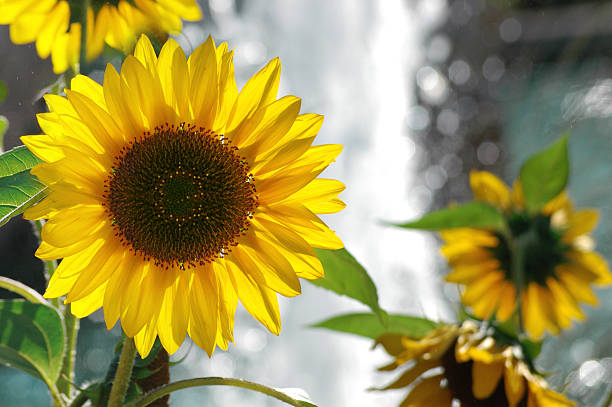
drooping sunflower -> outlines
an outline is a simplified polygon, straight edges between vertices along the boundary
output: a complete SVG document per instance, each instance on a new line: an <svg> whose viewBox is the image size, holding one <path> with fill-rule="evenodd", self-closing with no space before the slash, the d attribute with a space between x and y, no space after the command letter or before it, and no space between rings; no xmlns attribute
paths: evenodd
<svg viewBox="0 0 612 407"><path fill-rule="evenodd" d="M195 0L91 0L87 13L86 56L88 61L94 60L102 51L105 43L127 54L131 52L140 33L147 33L165 40L166 34L179 34L182 28L181 19L193 21L201 19L201 12ZM54 72L60 73L78 64L81 42L81 18L85 1L81 0L45 0L41 1L21 0L0 0L0 24L10 24L10 40L17 44L36 42L36 48L40 57L44 59L51 55Z"/></svg>
<svg viewBox="0 0 612 407"><path fill-rule="evenodd" d="M532 372L522 358L522 353L518 345L503 345L492 336L483 333L475 323L466 320L461 326L448 325L437 328L419 340L396 334L385 334L377 340L395 360L378 370L390 371L405 365L410 365L395 381L380 390L397 389L412 386L408 395L399 407L452 407L454 400L464 407L570 407L576 404L563 395L548 388L546 381L538 375Z"/></svg>
<svg viewBox="0 0 612 407"><path fill-rule="evenodd" d="M574 210L565 190L545 205L539 213L531 214L525 209L520 181L516 182L512 191L497 177L487 172L473 171L470 175L470 181L475 200L485 202L497 207L504 213L509 231L508 235L493 231L467 228L445 230L440 233L445 245L441 249L452 270L445 280L466 286L462 296L463 303L471 307L478 318L486 319L495 314L500 321L508 320L517 310L517 294L519 290L523 325L528 334L537 339L547 330L556 335L563 328L569 327L573 318L581 320L585 317L579 306L581 302L596 306L597 300L592 290L592 285L602 285L612 283L612 276L604 258L593 251L594 243L589 233L597 224L597 212L593 210ZM518 291L512 274L513 246L517 239L523 239L525 248L522 261L523 283Z"/></svg>
<svg viewBox="0 0 612 407"><path fill-rule="evenodd" d="M233 336L234 313L239 299L248 311L274 334L278 334L281 326L276 293L289 297L300 294L300 278L317 279L325 274L312 248L342 249L342 241L314 214L339 212L345 205L337 196L344 188L340 181L316 178L343 149L338 145L311 146L324 118L316 114L299 114L301 100L293 95L277 99L281 62L275 58L249 80L239 93L234 79L233 56L226 43L216 46L211 37L187 58L174 40L167 40L158 57L147 37L141 36L133 55L127 56L119 74L109 63L102 86L84 76L75 76L66 97L46 95L50 111L37 117L44 134L21 137L23 141L43 162L31 170L48 187L49 195L23 215L29 219L48 218L42 230L42 242L35 255L42 259L63 259L51 279L45 297L65 296L75 315L81 318L102 307L109 330L119 319L127 336L134 337L141 356L147 355L157 335L170 354L177 350L188 332L193 341L211 355L216 345L226 350Z"/></svg>

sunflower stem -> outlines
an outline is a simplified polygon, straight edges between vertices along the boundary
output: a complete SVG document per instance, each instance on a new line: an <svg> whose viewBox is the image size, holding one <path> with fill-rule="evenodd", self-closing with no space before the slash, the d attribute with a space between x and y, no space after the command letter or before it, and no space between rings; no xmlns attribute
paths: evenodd
<svg viewBox="0 0 612 407"><path fill-rule="evenodd" d="M61 394L53 382L50 382L46 380L44 380L50 392L52 400L52 406L55 407L61 407L65 406L65 404L61 396Z"/></svg>
<svg viewBox="0 0 612 407"><path fill-rule="evenodd" d="M78 73L82 73L86 72L87 60L87 46L88 12L90 5L91 0L83 0L83 3L81 13L81 32L80 47L79 64Z"/></svg>
<svg viewBox="0 0 612 407"><path fill-rule="evenodd" d="M518 325L516 335L520 335L524 333L523 316L521 304L522 303L521 298L523 291L525 280L524 262L525 258L525 251L528 244L530 243L532 236L532 232L528 232L513 239L512 249L511 268L512 279L516 289L516 290Z"/></svg>
<svg viewBox="0 0 612 407"><path fill-rule="evenodd" d="M282 392L270 387L260 384L244 380L232 378L212 377L206 377L204 378L198 378L183 380L161 386L154 390L141 396L137 399L125 405L124 407L144 407L156 400L174 391L192 387L220 385L223 386L231 386L248 389L254 391L268 395L295 407L316 407L313 403L295 399Z"/></svg>
<svg viewBox="0 0 612 407"><path fill-rule="evenodd" d="M124 341L118 365L113 382L109 398L108 407L118 407L123 406L123 404L130 381L136 354L136 348L133 338L127 337Z"/></svg>
<svg viewBox="0 0 612 407"><path fill-rule="evenodd" d="M602 406L603 407L610 407L612 404L612 385L609 390L608 395L605 402Z"/></svg>
<svg viewBox="0 0 612 407"><path fill-rule="evenodd" d="M80 322L71 312L71 305L67 304L64 308L64 321L66 329L67 348L64 356L61 373L58 382L58 388L62 394L64 394L70 398L72 397L72 383L74 380L74 372L76 353L76 347Z"/></svg>

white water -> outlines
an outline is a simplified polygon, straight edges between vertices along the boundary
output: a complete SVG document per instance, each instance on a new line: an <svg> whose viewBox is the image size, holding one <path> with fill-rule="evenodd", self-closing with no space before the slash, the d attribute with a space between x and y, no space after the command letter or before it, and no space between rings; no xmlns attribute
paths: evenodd
<svg viewBox="0 0 612 407"><path fill-rule="evenodd" d="M343 212L325 218L355 256L368 270L378 287L381 305L389 311L421 315L436 319L447 316L439 301L438 279L433 274L433 248L431 238L425 234L381 226L381 220L405 220L419 216L425 203L408 192L416 185L415 160L419 153L407 130L406 113L412 104L414 72L422 59L421 34L440 12L441 2L428 0L421 4L392 0L370 2L351 0L304 0L248 1L242 16L236 14L231 0L210 1L215 25L189 25L179 40L186 50L203 41L210 32L217 41L227 40L236 51L235 58L239 87L270 58L279 56L283 65L280 95L293 94L303 98L302 111L325 114L325 121L317 143L339 143L345 146L343 153L322 176L343 180L348 189L340 196L348 203ZM280 337L270 335L243 311L238 313L235 330L236 344L229 352L217 352L210 362L203 352L192 350L185 363L172 371L175 379L198 375L232 375L279 387L302 387L319 406L397 406L405 391L387 393L366 392L368 387L391 381L394 376L374 371L389 359L382 350L370 351L371 341L328 331L311 329L305 326L342 313L368 311L362 304L312 286L304 282L302 296L289 300L281 299L283 327ZM200 406L204 394L213 398L215 405L238 405L275 406L282 403L243 391L216 389L184 391L173 395L174 405Z"/></svg>

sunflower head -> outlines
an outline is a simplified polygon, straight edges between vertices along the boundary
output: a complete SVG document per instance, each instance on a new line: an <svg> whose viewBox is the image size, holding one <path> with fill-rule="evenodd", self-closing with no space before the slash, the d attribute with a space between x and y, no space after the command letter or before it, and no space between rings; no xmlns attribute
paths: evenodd
<svg viewBox="0 0 612 407"><path fill-rule="evenodd" d="M388 371L407 365L407 369L393 382L380 390L396 389L410 387L409 394L399 406L406 407L419 407L432 406L449 407L454 406L453 401L464 407L550 407L568 407L576 405L564 396L549 389L544 379L531 371L523 360L519 346L499 343L489 330L484 331L471 321L466 321L461 326L451 325L440 327L418 340L396 334L385 334L377 340L395 358L393 362L378 369Z"/></svg>
<svg viewBox="0 0 612 407"><path fill-rule="evenodd" d="M127 54L132 51L140 32L152 35L160 42L165 41L168 34L179 34L182 28L181 19L195 21L201 19L201 12L195 0L91 0L90 5L86 12L87 23L86 44L87 48L86 57L89 62L98 57L106 44ZM61 73L78 64L80 52L84 1L80 0L47 0L35 4L25 1L0 0L0 24L9 24L11 41L17 44L36 43L37 52L42 59L51 55L54 72Z"/></svg>
<svg viewBox="0 0 612 407"><path fill-rule="evenodd" d="M45 297L65 296L74 314L81 318L102 307L109 330L119 319L125 333L135 339L140 355L147 355L157 335L168 352L174 353L188 333L194 342L211 354L216 344L225 350L233 339L234 314L238 301L275 335L280 332L280 318L276 293L289 297L298 295L301 290L299 278L316 279L323 276L323 268L312 248L340 249L343 243L315 214L339 212L345 205L337 196L345 187L336 180L316 178L342 150L339 145L312 145L324 118L317 114L299 114L300 99L291 95L277 99L281 63L276 58L251 78L239 93L235 83L232 55L225 43L217 47L211 37L187 59L174 40L167 41L158 56L145 35L138 42L134 54L127 57L119 74L109 63L102 86L84 76L75 76L65 97L46 95L50 111L37 116L44 134L22 137L22 141L44 162L31 170L48 187L49 195L23 215L29 219L47 218L37 256L44 259L64 258L51 279Z"/></svg>
<svg viewBox="0 0 612 407"><path fill-rule="evenodd" d="M594 243L589 234L597 223L597 212L593 210L575 210L565 191L550 201L537 213L528 212L524 206L521 184L517 180L512 191L499 179L490 173L474 171L469 176L475 199L496 206L505 216L507 228L506 232L467 228L445 230L440 233L444 243L441 252L447 259L452 270L445 280L466 286L461 300L473 309L474 315L485 320L495 314L499 320L505 321L516 314L519 294L524 328L533 338L540 338L546 330L557 335L562 328L569 327L572 319L583 319L584 315L579 306L580 301L595 305L597 301L590 286L612 283L612 276L604 259L593 251ZM513 273L516 268L512 262L519 262L522 273L520 287ZM519 243L522 249L520 259L516 255L516 248Z"/></svg>

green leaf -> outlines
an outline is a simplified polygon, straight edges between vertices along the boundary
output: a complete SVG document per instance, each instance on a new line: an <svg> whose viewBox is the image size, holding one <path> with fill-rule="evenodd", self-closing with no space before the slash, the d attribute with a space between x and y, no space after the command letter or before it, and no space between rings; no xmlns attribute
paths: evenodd
<svg viewBox="0 0 612 407"><path fill-rule="evenodd" d="M374 313L384 322L386 319L386 312L382 309L378 303L378 298L376 286L366 271L346 249L335 250L315 249L317 255L322 264L325 271L325 277L317 280L309 280L309 282L315 285L332 291L338 294L347 296L361 302L371 308Z"/></svg>
<svg viewBox="0 0 612 407"><path fill-rule="evenodd" d="M0 103L3 102L6 97L8 93L8 89L5 82L0 80Z"/></svg>
<svg viewBox="0 0 612 407"><path fill-rule="evenodd" d="M520 179L522 186L526 206L531 212L536 212L543 206L563 191L567 184L569 176L569 161L567 144L569 135L565 134L557 141L546 149L530 157L522 166L520 172Z"/></svg>
<svg viewBox="0 0 612 407"><path fill-rule="evenodd" d="M340 332L348 333L372 339L375 339L386 333L392 333L403 334L413 338L418 339L422 337L429 332L440 325L428 319L405 315L393 314L389 314L387 326L384 326L376 315L368 313L355 313L337 316L310 326L312 327L323 328Z"/></svg>
<svg viewBox="0 0 612 407"><path fill-rule="evenodd" d="M21 146L15 148L0 155L0 227L13 217L20 214L30 206L41 200L44 196L47 187L39 181L36 177L30 174L29 170L42 161L31 153L25 146Z"/></svg>
<svg viewBox="0 0 612 407"><path fill-rule="evenodd" d="M0 155L0 177L5 177L29 170L36 165L43 162L33 154L24 146L19 146Z"/></svg>
<svg viewBox="0 0 612 407"><path fill-rule="evenodd" d="M482 202L470 202L459 206L452 207L429 213L417 220L401 224L395 224L395 226L412 229L431 230L436 230L467 227L482 228L503 229L505 224L504 216L497 208Z"/></svg>
<svg viewBox="0 0 612 407"><path fill-rule="evenodd" d="M59 377L64 350L65 334L61 315L54 309L46 305L29 303L21 300L2 300L0 304L0 363L20 369L48 383L54 383Z"/></svg>
<svg viewBox="0 0 612 407"><path fill-rule="evenodd" d="M20 214L26 209L43 199L45 195L47 187L34 176L28 170L12 175L0 178L0 227L8 222L11 218Z"/></svg>

